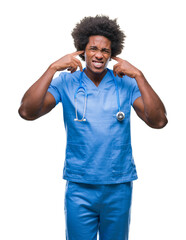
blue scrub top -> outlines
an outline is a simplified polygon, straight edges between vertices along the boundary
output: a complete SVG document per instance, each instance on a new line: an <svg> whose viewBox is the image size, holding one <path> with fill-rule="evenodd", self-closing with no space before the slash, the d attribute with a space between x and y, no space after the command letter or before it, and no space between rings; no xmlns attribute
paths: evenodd
<svg viewBox="0 0 186 240"><path fill-rule="evenodd" d="M136 99L141 96L136 80L125 75L123 78L115 77L118 85L120 103L121 109L125 115L125 119L121 122L117 120L116 115L118 111L117 98L113 74L108 71L100 83L98 87L90 80L84 71L82 77L82 85L86 88L88 96L87 100L85 117L87 121L80 122L74 121L75 117L75 104L74 95L76 90L79 85L81 71L76 71L75 73L63 72L56 78L53 79L48 90L54 97L56 101L56 105L62 101L64 123L67 135L66 153L63 171L63 178L70 181L94 184L110 184L126 182L134 180L138 178L132 152L130 126L130 115L131 107ZM77 104L78 118L82 119L85 101L84 92L79 92L77 96Z"/></svg>

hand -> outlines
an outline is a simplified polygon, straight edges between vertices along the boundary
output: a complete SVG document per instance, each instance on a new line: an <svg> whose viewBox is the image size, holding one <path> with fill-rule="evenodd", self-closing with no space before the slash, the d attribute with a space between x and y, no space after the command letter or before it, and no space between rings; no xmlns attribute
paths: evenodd
<svg viewBox="0 0 186 240"><path fill-rule="evenodd" d="M82 65L80 61L81 60L79 60L75 57L83 53L84 53L84 49L83 51L77 51L73 53L65 55L65 56L54 62L51 66L51 68L55 69L55 71L62 71L66 69L72 73L76 71L78 67L79 67L82 72L83 70Z"/></svg>
<svg viewBox="0 0 186 240"><path fill-rule="evenodd" d="M141 73L140 70L139 70L127 61L122 59L118 57L112 57L112 59L116 60L118 63L114 65L113 70L115 76L117 75L122 78L125 75L130 76L128 77L134 78L140 74Z"/></svg>

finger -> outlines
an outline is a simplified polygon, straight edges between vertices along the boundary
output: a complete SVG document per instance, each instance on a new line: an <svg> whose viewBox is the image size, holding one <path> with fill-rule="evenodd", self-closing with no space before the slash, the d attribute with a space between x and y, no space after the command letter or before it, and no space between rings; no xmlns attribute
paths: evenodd
<svg viewBox="0 0 186 240"><path fill-rule="evenodd" d="M124 78L122 77L126 75L121 71L117 70L116 69L116 73L115 71L116 75L117 75L121 78Z"/></svg>
<svg viewBox="0 0 186 240"><path fill-rule="evenodd" d="M71 62L68 67L67 70L70 71L71 71L75 68L77 68L77 65L75 63Z"/></svg>
<svg viewBox="0 0 186 240"><path fill-rule="evenodd" d="M114 74L115 76L117 75L121 78L126 75L125 74L123 71L123 69L122 71L119 65L120 64L116 64L113 69Z"/></svg>
<svg viewBox="0 0 186 240"><path fill-rule="evenodd" d="M115 77L117 73L115 72L117 72L118 64L115 64L113 67L113 71Z"/></svg>
<svg viewBox="0 0 186 240"><path fill-rule="evenodd" d="M80 50L82 51L77 51L73 53L72 52L72 56L76 57L77 56L84 53L84 50Z"/></svg>
<svg viewBox="0 0 186 240"><path fill-rule="evenodd" d="M74 73L77 69L77 67L76 67L72 69L71 72L72 73Z"/></svg>
<svg viewBox="0 0 186 240"><path fill-rule="evenodd" d="M72 74L73 73L77 70L78 66L81 70L82 71L83 71L81 63L78 59L74 58L73 57L71 64L71 66L69 70L70 70Z"/></svg>
<svg viewBox="0 0 186 240"><path fill-rule="evenodd" d="M117 57L113 57L115 56L111 57L113 59L119 62L119 61L123 60L121 58Z"/></svg>
<svg viewBox="0 0 186 240"><path fill-rule="evenodd" d="M83 70L82 65L80 61L78 59L74 58L73 57L72 62L76 67L77 70L78 66L82 72Z"/></svg>
<svg viewBox="0 0 186 240"><path fill-rule="evenodd" d="M83 69L81 61L75 58L73 59L79 67L82 72L83 70Z"/></svg>
<svg viewBox="0 0 186 240"><path fill-rule="evenodd" d="M118 75L120 78L124 78L122 77L126 75L122 72L119 72Z"/></svg>
<svg viewBox="0 0 186 240"><path fill-rule="evenodd" d="M74 66L72 70L71 69L71 73L73 73L77 70L78 66L78 65L75 60L74 58L73 61Z"/></svg>
<svg viewBox="0 0 186 240"><path fill-rule="evenodd" d="M68 67L70 68L66 69L72 73L74 73L77 69L77 67Z"/></svg>
<svg viewBox="0 0 186 240"><path fill-rule="evenodd" d="M116 72L115 67L114 65L113 70L114 75L116 78Z"/></svg>

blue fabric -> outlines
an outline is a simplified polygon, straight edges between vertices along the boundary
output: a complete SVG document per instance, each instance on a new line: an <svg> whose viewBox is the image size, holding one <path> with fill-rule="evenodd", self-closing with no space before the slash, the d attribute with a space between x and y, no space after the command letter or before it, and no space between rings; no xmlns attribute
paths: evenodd
<svg viewBox="0 0 186 240"><path fill-rule="evenodd" d="M64 206L66 229L66 240L97 240L97 233L99 233L99 240L128 240L129 227L130 223L130 219L132 196L133 182L122 183L118 184L109 184L103 185L97 184L91 184L79 183L67 181L66 185Z"/></svg>
<svg viewBox="0 0 186 240"><path fill-rule="evenodd" d="M135 79L125 76L123 78L115 77L118 85L121 109L125 114L125 119L120 123L115 116L118 111L117 98L113 76L108 70L98 87L83 72L82 84L86 89L88 94L86 112L85 118L88 120L84 122L74 121L75 115L75 108L74 95L79 84L80 70L74 73L62 72L57 78L53 79L48 90L54 97L57 104L62 101L64 122L67 135L67 140L66 153L63 174L63 178L70 181L76 182L100 184L109 184L127 182L137 179L137 174L132 152L130 128L130 115L131 107L136 99L141 96L140 92ZM77 96L77 100L78 118L81 119L83 115L84 101L84 93L80 92Z"/></svg>

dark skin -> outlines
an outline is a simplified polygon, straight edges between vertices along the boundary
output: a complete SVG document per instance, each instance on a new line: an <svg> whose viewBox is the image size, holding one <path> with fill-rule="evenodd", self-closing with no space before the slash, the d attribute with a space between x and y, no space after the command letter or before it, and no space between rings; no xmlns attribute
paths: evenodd
<svg viewBox="0 0 186 240"><path fill-rule="evenodd" d="M141 97L137 98L134 102L133 105L134 109L139 117L149 126L153 128L163 128L168 122L167 118L166 117L166 110L162 102L159 97L152 88L145 78L142 72L125 60L121 60L123 59L117 57L113 57L114 61L115 60L119 62L114 66L113 70L115 75L117 74L120 78L124 75L126 75L136 80L139 88L140 89Z"/></svg>
<svg viewBox="0 0 186 240"><path fill-rule="evenodd" d="M66 55L50 65L43 75L30 87L23 97L19 111L20 116L27 120L34 120L51 111L55 106L55 100L52 94L47 91L55 73L58 71L68 70L72 73L76 71L78 66L82 72L82 63L75 57L81 54L85 55L86 66L85 73L93 82L97 87L107 72L107 65L111 58L117 61L117 64L113 67L114 74L120 77L124 75L134 78L136 80L142 96L136 99L133 104L134 109L139 117L149 126L153 128L163 128L167 124L166 111L164 106L158 95L155 92L145 78L142 72L127 61L111 55L111 44L110 40L102 36L91 36L87 45L84 51L79 51Z"/></svg>
<svg viewBox="0 0 186 240"><path fill-rule="evenodd" d="M47 70L44 73L27 91L24 95L20 105L19 112L20 116L26 120L34 120L38 118L51 111L55 106L55 100L53 96L53 95L48 92L47 91L50 84L53 78L54 74L58 71L62 71L66 69L70 70L71 72L72 73L76 71L78 67L79 67L82 72L82 66L81 62L77 59L75 57L85 52L83 51L78 51L71 54L66 55L55 62L49 66Z"/></svg>

